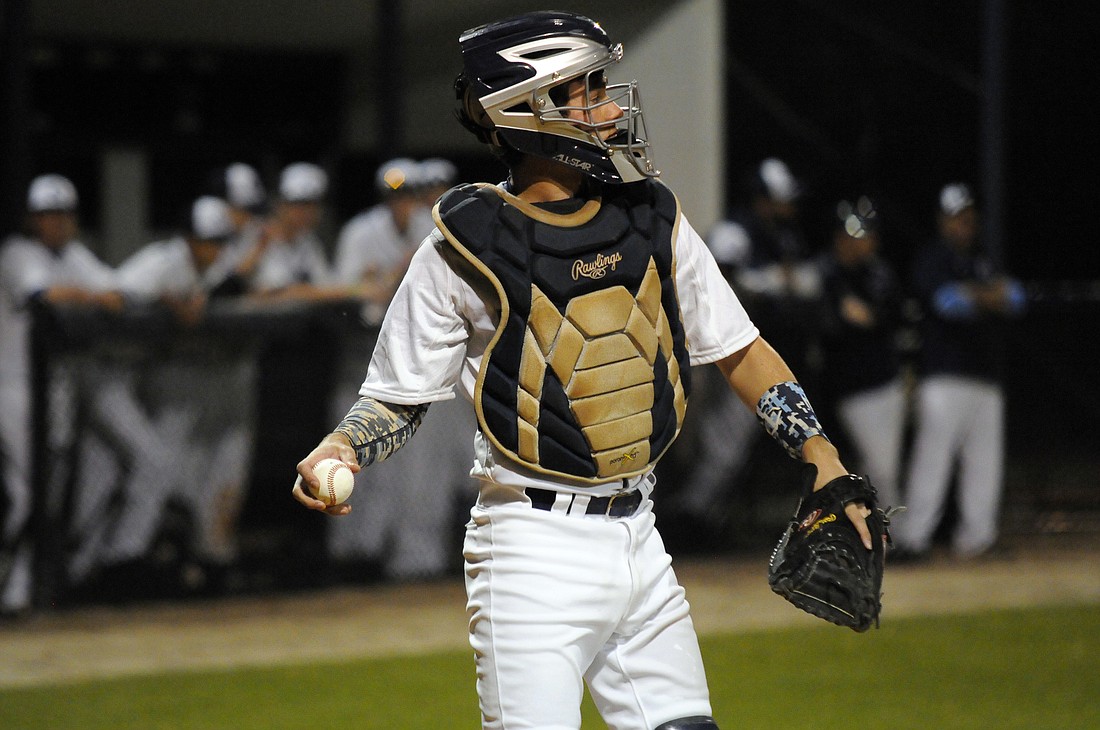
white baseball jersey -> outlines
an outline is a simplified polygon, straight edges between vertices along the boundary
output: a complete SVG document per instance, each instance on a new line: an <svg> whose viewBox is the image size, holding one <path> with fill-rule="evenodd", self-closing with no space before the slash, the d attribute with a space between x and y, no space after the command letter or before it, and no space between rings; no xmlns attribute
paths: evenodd
<svg viewBox="0 0 1100 730"><path fill-rule="evenodd" d="M213 280L219 283L232 274L238 266L254 248L263 233L264 224L262 218L255 217L250 220L225 243L222 252L212 266L207 275Z"/></svg>
<svg viewBox="0 0 1100 730"><path fill-rule="evenodd" d="M453 398L456 384L471 400L483 353L495 332L496 322L477 293L446 264L437 247L445 244L441 233L435 230L416 253L385 319L360 394L399 404L417 404ZM760 334L720 271L705 244L683 216L674 243L676 284L691 365L712 363L749 345ZM618 481L595 487L576 487L534 475L487 445L487 440L478 438L474 474L495 483L522 488L534 486L562 491L576 491L596 496L613 493L624 486ZM643 476L634 478L630 484L646 484Z"/></svg>
<svg viewBox="0 0 1100 730"><path fill-rule="evenodd" d="M339 283L352 285L360 281L370 271L391 272L404 266L407 256L414 251L434 227L430 211L425 208L419 209L412 214L405 232L399 231L388 206L384 204L379 204L351 218L342 228L337 241L334 263L334 276Z"/></svg>
<svg viewBox="0 0 1100 730"><path fill-rule="evenodd" d="M189 245L184 237L178 236L167 240L151 243L134 254L120 265L117 274L120 288L128 294L143 300L152 300L162 295L185 295L196 292L210 290L220 282L218 278L225 275L213 265L201 276L196 269Z"/></svg>
<svg viewBox="0 0 1100 730"><path fill-rule="evenodd" d="M308 283L318 285L323 285L329 282L331 274L322 243L317 235L311 230L300 234L291 241L273 241L269 243L258 265L252 280L252 289L260 291L275 291L295 284Z"/></svg>
<svg viewBox="0 0 1100 730"><path fill-rule="evenodd" d="M92 291L108 291L114 288L116 282L114 270L98 259L81 241L70 241L57 251L52 251L38 242L19 236L12 236L0 249L0 345L0 378L20 378L29 375L27 339L31 318L25 307L33 296L55 286L79 286Z"/></svg>

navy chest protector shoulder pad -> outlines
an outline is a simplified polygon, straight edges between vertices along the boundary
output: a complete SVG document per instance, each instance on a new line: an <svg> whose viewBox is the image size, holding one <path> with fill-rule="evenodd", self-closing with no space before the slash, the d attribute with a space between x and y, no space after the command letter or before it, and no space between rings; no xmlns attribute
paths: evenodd
<svg viewBox="0 0 1100 730"><path fill-rule="evenodd" d="M471 285L495 293L499 323L479 369L474 401L481 429L497 448L533 471L595 485L644 473L672 443L681 428L690 387L688 355L675 291L673 243L680 214L677 199L662 183L645 182L608 188L605 198L589 200L579 211L561 216L529 204L494 186L462 185L445 194L435 209L436 222L450 245L467 263L464 276L482 278Z"/></svg>

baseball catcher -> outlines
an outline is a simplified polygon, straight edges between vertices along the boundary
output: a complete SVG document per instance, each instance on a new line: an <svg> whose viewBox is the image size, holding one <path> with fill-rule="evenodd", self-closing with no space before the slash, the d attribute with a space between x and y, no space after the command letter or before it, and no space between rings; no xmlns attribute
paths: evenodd
<svg viewBox="0 0 1100 730"><path fill-rule="evenodd" d="M885 552L890 539L888 528L894 509L883 511L876 503L876 491L867 478L850 474L833 479L816 492L812 488L817 475L817 467L808 463L804 472L803 496L794 515L773 551L768 568L768 579L772 590L800 609L833 623L861 632L878 625ZM871 536L871 550L866 547L844 510L850 503L862 503L868 512L866 524Z"/></svg>
<svg viewBox="0 0 1100 730"><path fill-rule="evenodd" d="M300 463L294 495L304 506L338 515L348 511L312 498L302 485L315 486L314 465L327 457L361 468L380 460L407 441L427 406L459 391L474 404L473 473L481 483L463 544L471 648L476 659L482 727L494 730L524 727L579 728L585 688L609 728L676 730L716 728L694 624L658 530L651 495L657 483L655 467L680 432L686 414L693 366L713 363L744 404L756 404L765 426L796 459L817 465L816 487L847 473L835 447L826 439L792 370L760 334L650 157L637 83L610 83L608 73L623 57L623 48L589 17L543 10L472 27L460 36L463 68L454 85L459 118L509 169L505 183L460 184L443 195L434 207L435 230L417 250L381 326L359 399L339 426ZM862 513L852 507L845 517L872 548Z"/></svg>

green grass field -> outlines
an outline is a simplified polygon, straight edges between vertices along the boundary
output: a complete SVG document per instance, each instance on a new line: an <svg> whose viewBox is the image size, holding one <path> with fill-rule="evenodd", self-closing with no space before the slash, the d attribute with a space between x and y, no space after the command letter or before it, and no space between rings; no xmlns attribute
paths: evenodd
<svg viewBox="0 0 1100 730"><path fill-rule="evenodd" d="M882 629L861 635L823 624L814 628L704 637L703 644L716 719L726 730L782 730L788 728L931 729L1100 728L1100 606L990 612L957 617L888 620ZM471 658L465 651L423 657L154 676L0 691L0 728L7 730L69 729L204 730L379 728L451 730L479 728ZM585 729L604 727L590 703L585 703Z"/></svg>

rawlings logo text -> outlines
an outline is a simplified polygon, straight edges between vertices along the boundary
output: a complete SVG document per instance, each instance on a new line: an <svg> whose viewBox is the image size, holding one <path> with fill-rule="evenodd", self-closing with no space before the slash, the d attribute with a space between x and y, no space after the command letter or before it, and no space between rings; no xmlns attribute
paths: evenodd
<svg viewBox="0 0 1100 730"><path fill-rule="evenodd" d="M837 520L837 516L834 512L813 523L809 528L806 534L809 535L816 531L824 525L833 522Z"/></svg>
<svg viewBox="0 0 1100 730"><path fill-rule="evenodd" d="M595 259L589 263L579 259L574 262L572 268L572 277L576 282L581 276L592 279L599 279L606 275L608 267L614 272L617 263L622 260L622 253L616 252L610 255L597 254Z"/></svg>

